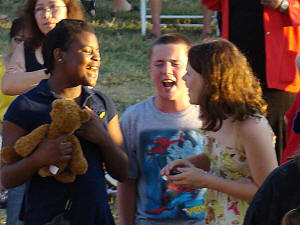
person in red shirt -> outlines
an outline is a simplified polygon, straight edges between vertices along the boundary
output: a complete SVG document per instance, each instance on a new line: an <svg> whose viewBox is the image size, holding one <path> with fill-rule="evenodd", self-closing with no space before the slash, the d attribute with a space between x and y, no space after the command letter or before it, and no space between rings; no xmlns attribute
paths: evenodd
<svg viewBox="0 0 300 225"><path fill-rule="evenodd" d="M286 147L283 152L280 159L280 165L281 165L287 162L290 158L294 156L299 148L300 144L300 134L293 132L292 127L293 121L295 117L297 112L300 108L300 91L297 95L294 103L288 111L286 112L285 117L287 126L286 129L287 130L286 137Z"/></svg>
<svg viewBox="0 0 300 225"><path fill-rule="evenodd" d="M255 74L260 80L263 91L263 96L268 104L268 119L277 137L276 144L277 157L279 158L285 146L285 133L284 114L294 102L296 94L300 88L300 80L295 63L295 59L298 52L300 52L300 43L299 39L300 35L300 0L262 0L258 1L248 0L201 0L210 10L222 11L222 37L231 41L246 55Z"/></svg>
<svg viewBox="0 0 300 225"><path fill-rule="evenodd" d="M289 110L286 112L285 117L285 121L287 126L286 129L287 130L286 135L286 146L280 159L280 164L284 164L286 162L290 160L290 158L294 156L297 152L300 146L300 134L295 133L292 128L294 119L296 116L298 110L299 112L300 106L300 92L297 93L295 101ZM299 72L300 70L300 55L298 55L296 60L296 64L297 66Z"/></svg>

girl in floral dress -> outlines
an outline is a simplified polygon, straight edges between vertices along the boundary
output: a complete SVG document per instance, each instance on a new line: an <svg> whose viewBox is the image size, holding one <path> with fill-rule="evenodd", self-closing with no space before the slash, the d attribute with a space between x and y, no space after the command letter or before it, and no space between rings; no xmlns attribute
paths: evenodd
<svg viewBox="0 0 300 225"><path fill-rule="evenodd" d="M183 77L189 90L190 103L200 105L201 111L200 116L204 122L203 132L206 137L204 145L205 153L172 162L161 171L161 175L166 175L174 184L186 186L192 188L208 188L206 195L206 216L207 224L214 225L223 225L242 224L249 203L268 174L278 165L274 148L274 135L265 117L267 107L262 97L262 93L259 82L254 76L244 55L231 42L221 39L214 39L203 42L192 47L189 52L189 62L187 68L187 74ZM175 169L181 173L175 175L170 175L170 171Z"/></svg>

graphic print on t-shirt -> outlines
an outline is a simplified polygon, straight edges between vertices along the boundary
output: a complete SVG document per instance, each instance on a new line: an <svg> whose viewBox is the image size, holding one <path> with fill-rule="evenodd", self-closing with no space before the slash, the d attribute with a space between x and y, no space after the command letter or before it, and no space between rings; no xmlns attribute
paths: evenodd
<svg viewBox="0 0 300 225"><path fill-rule="evenodd" d="M148 130L141 133L140 138L140 148L143 149L143 162L144 168L142 168L145 178L146 196L146 205L143 206L145 213L151 218L163 219L182 218L195 218L204 219L204 200L205 189L193 189L172 184L162 178L159 174L161 169L167 164L177 159L181 159L193 155L199 154L203 152L202 142L202 138L198 131L190 130Z"/></svg>

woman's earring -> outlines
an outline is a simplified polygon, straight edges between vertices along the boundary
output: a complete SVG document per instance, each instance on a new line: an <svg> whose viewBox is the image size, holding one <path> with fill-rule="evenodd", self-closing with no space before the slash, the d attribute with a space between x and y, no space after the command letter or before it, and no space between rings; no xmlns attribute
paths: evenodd
<svg viewBox="0 0 300 225"><path fill-rule="evenodd" d="M56 61L61 62L62 62L62 58L60 58Z"/></svg>

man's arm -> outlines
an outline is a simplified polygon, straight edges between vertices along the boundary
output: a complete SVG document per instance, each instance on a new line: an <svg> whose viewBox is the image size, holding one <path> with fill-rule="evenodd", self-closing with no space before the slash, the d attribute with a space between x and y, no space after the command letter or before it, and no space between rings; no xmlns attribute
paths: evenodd
<svg viewBox="0 0 300 225"><path fill-rule="evenodd" d="M117 204L119 217L120 221L120 225L133 225L135 221L136 211L136 191L137 187L136 180L134 179L127 179L127 180L121 183L119 181L117 188Z"/></svg>

